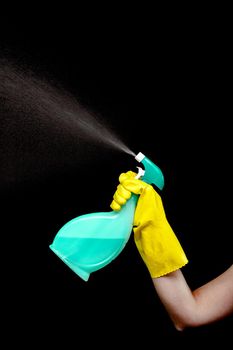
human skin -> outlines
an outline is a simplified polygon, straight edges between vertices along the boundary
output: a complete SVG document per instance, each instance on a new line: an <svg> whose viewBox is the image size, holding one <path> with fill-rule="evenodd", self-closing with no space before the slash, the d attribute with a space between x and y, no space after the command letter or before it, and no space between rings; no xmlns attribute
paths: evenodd
<svg viewBox="0 0 233 350"><path fill-rule="evenodd" d="M180 269L161 277L152 279L154 286L159 298L167 311L177 330L181 331L188 327L197 327L211 323L221 319L233 313L233 264L227 270L215 278L203 285L193 291L190 289L184 276Z"/></svg>

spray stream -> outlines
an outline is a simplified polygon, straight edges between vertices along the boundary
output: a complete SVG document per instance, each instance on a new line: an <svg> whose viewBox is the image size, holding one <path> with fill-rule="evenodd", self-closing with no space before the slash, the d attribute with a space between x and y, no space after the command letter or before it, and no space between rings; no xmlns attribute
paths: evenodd
<svg viewBox="0 0 233 350"><path fill-rule="evenodd" d="M0 58L0 116L1 120L0 129L0 142L2 171L1 175L6 182L23 179L34 176L36 171L40 177L42 170L46 173L60 166L59 163L72 164L82 152L88 153L88 145L94 144L125 152L134 156L133 152L121 141L112 128L107 122L80 104L75 96L61 88L58 84L38 76L29 69L24 69Z"/></svg>

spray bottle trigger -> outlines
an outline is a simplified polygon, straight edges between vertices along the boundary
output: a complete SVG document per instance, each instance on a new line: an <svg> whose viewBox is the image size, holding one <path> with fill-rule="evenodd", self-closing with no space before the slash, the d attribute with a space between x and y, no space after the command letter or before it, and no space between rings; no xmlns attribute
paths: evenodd
<svg viewBox="0 0 233 350"><path fill-rule="evenodd" d="M138 172L135 178L138 179L142 177L143 175L144 177L145 171L146 170L144 170L140 167L137 166L138 170Z"/></svg>

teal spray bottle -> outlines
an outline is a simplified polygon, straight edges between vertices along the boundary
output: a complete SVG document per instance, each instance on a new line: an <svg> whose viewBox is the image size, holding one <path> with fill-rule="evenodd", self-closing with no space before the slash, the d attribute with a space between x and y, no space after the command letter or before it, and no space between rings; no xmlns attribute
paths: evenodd
<svg viewBox="0 0 233 350"><path fill-rule="evenodd" d="M100 212L82 215L75 218L66 223L57 233L51 245L49 246L54 253L81 278L86 282L89 278L91 273L100 269L108 264L120 254L128 241L133 228L134 214L138 199L138 195L133 194L119 212L112 211L106 212ZM143 164L144 169L138 167L138 173L136 177L150 184L154 184L158 188L162 190L164 186L164 177L161 169L142 153L140 152L134 157L137 161Z"/></svg>

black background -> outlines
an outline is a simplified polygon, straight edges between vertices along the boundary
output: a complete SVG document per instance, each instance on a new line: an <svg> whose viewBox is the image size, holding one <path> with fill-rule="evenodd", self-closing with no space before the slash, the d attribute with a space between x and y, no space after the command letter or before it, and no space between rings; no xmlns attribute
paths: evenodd
<svg viewBox="0 0 233 350"><path fill-rule="evenodd" d="M162 168L165 178L165 187L162 195L168 218L189 259L189 263L183 270L190 287L195 288L215 277L230 265L232 256L231 237L231 138L232 97L230 93L232 74L227 16L214 9L213 13L208 11L187 12L157 11L150 15L150 9L136 14L117 9L106 9L100 14L94 10L62 9L56 12L35 8L31 13L15 14L8 12L1 14L1 56L26 70L31 69L38 75L74 94L82 104L100 116L103 122L111 126L119 137L134 153L142 152ZM35 133L29 146L22 126L15 115L13 124L1 113L1 130L3 137L1 143L2 243L2 271L7 280L1 287L6 293L7 306L6 323L18 340L28 341L29 334L35 334L33 342L65 342L78 346L103 346L121 345L127 342L144 347L154 345L158 339L170 339L189 344L196 339L228 339L232 326L232 317L213 324L179 333L174 328L154 290L151 281L131 239L119 257L106 267L91 275L89 282L84 282L63 264L48 248L59 228L69 220L81 214L108 210L120 173L136 167L134 159L127 154L93 144L84 139L77 150L73 141L56 139L52 148L53 131L44 131L43 137ZM24 168L24 159L31 161Z"/></svg>

